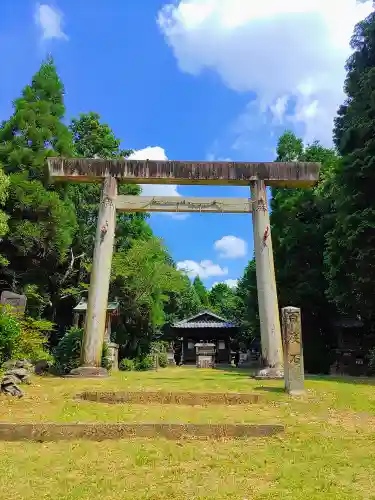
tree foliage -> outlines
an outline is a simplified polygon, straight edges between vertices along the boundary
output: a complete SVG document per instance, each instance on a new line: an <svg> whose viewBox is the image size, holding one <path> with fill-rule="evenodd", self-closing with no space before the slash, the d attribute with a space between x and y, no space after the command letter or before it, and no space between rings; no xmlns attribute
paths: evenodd
<svg viewBox="0 0 375 500"><path fill-rule="evenodd" d="M373 190L375 179L375 142L374 131L375 121L374 117L375 107L375 12L357 25L352 40L352 47L354 51L347 63L347 77L345 83L346 101L339 109L334 128L335 143L342 156L342 165L336 176L335 208L336 214L334 225L327 235L327 246L325 257L327 266L328 294L340 311L348 313L353 317L359 314L365 320L368 330L375 331L375 300L373 290L373 285L375 278L375 208Z"/></svg>
<svg viewBox="0 0 375 500"><path fill-rule="evenodd" d="M218 283L211 289L208 295L209 303L211 309L221 316L229 320L233 320L235 318L236 306L236 294L234 290L224 283Z"/></svg>
<svg viewBox="0 0 375 500"><path fill-rule="evenodd" d="M146 240L136 240L129 249L116 252L113 259L112 272L112 294L119 299L122 313L119 322L116 339L123 345L125 350L138 355L147 350L154 335L158 333L166 320L164 306L168 301L171 294L176 294L185 290L186 284L183 274L171 264L169 255L165 247L159 239L153 237Z"/></svg>
<svg viewBox="0 0 375 500"><path fill-rule="evenodd" d="M63 188L54 189L49 183L46 162L47 156L72 155L72 145L71 134L63 121L65 109L63 101L64 89L52 60L47 58L33 78L31 84L25 87L20 98L14 100L14 112L8 120L3 122L0 128L0 159L9 182L8 196L5 200L5 192L0 196L2 204L5 201L4 212L8 218L9 230L0 243L0 252L8 262L8 267L1 269L1 281L10 289L21 292L29 285L35 286L41 295L53 295L51 277L62 264L66 257L76 230L76 222L74 208L71 202L66 196Z"/></svg>

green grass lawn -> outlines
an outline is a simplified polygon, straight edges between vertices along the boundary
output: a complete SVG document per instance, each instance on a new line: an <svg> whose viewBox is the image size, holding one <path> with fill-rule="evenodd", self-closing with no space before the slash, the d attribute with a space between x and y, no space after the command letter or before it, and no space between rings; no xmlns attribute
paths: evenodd
<svg viewBox="0 0 375 500"><path fill-rule="evenodd" d="M155 499L268 499L338 499L342 500L375 499L375 381L369 380L312 378L306 382L307 396L294 400L283 393L281 382L261 382L252 380L245 371L198 370L194 368L171 368L152 372L123 372L108 379L90 380L43 378L34 377L32 386L25 386L26 396L20 400L0 397L0 420L11 422L91 422L100 421L115 422L284 423L286 432L275 437L230 441L187 441L175 442L162 439L142 439L96 442L83 441L50 443L0 443L0 497L8 500L35 499ZM85 390L164 390L213 392L258 392L265 399L257 405L193 407L166 405L113 405L72 400L75 394Z"/></svg>

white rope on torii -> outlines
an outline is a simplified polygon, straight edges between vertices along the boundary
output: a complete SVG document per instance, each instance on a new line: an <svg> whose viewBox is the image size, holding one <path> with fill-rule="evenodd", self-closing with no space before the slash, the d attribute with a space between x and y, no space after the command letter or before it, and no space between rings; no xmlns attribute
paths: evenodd
<svg viewBox="0 0 375 500"><path fill-rule="evenodd" d="M201 213L251 213L253 203L251 199L243 198L211 198L189 197L179 197L133 196L123 196L119 195L116 202L116 207L118 211L127 212L171 212L190 213L194 212Z"/></svg>

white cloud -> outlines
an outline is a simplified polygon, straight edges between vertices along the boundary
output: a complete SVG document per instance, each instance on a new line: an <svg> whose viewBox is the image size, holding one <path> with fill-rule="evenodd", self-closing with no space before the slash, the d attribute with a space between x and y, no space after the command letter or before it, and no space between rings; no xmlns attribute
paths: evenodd
<svg viewBox="0 0 375 500"><path fill-rule="evenodd" d="M214 263L210 260L203 260L200 262L190 260L181 261L176 263L177 269L184 271L191 279L197 276L203 279L216 276L223 276L228 274L228 267L223 268L219 265Z"/></svg>
<svg viewBox="0 0 375 500"><path fill-rule="evenodd" d="M332 121L338 106L344 99L342 88L345 76L345 62L350 52L349 42L355 23L367 16L372 10L372 0L365 0L359 3L354 0L179 0L174 4L165 5L158 13L158 23L172 49L182 71L196 75L207 69L217 72L226 86L238 92L255 92L258 110L271 122L276 121L286 126L298 124L304 126L306 140L321 139L324 143L331 142Z"/></svg>
<svg viewBox="0 0 375 500"><path fill-rule="evenodd" d="M233 289L237 287L239 279L228 279L227 280L221 281L217 281L212 284L211 289L215 286L222 283L227 285L228 287Z"/></svg>
<svg viewBox="0 0 375 500"><path fill-rule="evenodd" d="M127 159L140 160L150 160L159 161L168 160L167 156L164 149L158 146L149 146L140 150L135 150ZM141 185L142 191L142 195L147 196L181 196L177 189L177 185L145 184L147 185ZM185 213L163 213L163 215L168 215L174 219L181 220L185 219L190 215Z"/></svg>
<svg viewBox="0 0 375 500"><path fill-rule="evenodd" d="M220 240L215 241L214 246L215 249L220 252L219 256L223 258L233 259L240 258L245 256L247 252L247 245L245 241L237 237L230 235L222 237Z"/></svg>
<svg viewBox="0 0 375 500"><path fill-rule="evenodd" d="M140 150L136 150L127 158L137 160L144 160L148 159L149 160L162 161L168 159L164 149L158 146L149 146L145 148Z"/></svg>
<svg viewBox="0 0 375 500"><path fill-rule="evenodd" d="M59 10L47 4L38 4L36 8L35 16L34 18L36 23L40 28L42 32L42 38L46 40L55 38L60 39L68 40L68 36L64 32L62 27L63 25L63 13Z"/></svg>

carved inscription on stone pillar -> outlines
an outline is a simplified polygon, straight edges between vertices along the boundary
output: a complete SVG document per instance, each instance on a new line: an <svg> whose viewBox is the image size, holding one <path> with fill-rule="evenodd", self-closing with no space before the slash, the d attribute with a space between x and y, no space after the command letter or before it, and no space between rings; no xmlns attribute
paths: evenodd
<svg viewBox="0 0 375 500"><path fill-rule="evenodd" d="M304 378L303 355L301 329L301 312L299 308L291 307L286 307L282 309L282 332L284 356L284 369L285 387L287 392L292 395L300 394L304 392Z"/></svg>

